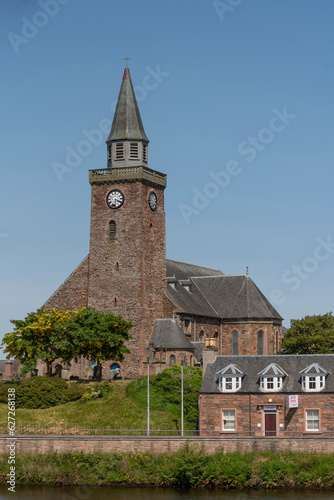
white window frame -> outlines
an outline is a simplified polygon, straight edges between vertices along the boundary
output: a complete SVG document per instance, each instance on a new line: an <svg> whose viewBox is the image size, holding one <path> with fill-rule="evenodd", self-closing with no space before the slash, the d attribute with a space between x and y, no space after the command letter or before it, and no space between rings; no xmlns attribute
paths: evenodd
<svg viewBox="0 0 334 500"><path fill-rule="evenodd" d="M307 392L318 392L325 388L325 375L321 374L307 374L302 376L302 388Z"/></svg>
<svg viewBox="0 0 334 500"><path fill-rule="evenodd" d="M235 432L236 430L236 410L234 409L223 409L222 412L222 430L225 432ZM232 423L233 428L229 427Z"/></svg>
<svg viewBox="0 0 334 500"><path fill-rule="evenodd" d="M306 409L305 412L305 428L307 432L320 432L320 410L318 409ZM314 427L315 423L317 423L317 427L316 428ZM309 427L309 426L311 422L311 427ZM310 413L313 412L313 415Z"/></svg>
<svg viewBox="0 0 334 500"><path fill-rule="evenodd" d="M281 389L283 384L283 377L282 375L276 376L278 375L267 375L265 376L261 376L260 383L260 387L263 392L273 392L277 391ZM270 383L271 386L272 384L272 387L268 387Z"/></svg>
<svg viewBox="0 0 334 500"><path fill-rule="evenodd" d="M219 377L219 386L218 384L219 389L223 392L236 392L241 388L242 378L240 375L224 374Z"/></svg>

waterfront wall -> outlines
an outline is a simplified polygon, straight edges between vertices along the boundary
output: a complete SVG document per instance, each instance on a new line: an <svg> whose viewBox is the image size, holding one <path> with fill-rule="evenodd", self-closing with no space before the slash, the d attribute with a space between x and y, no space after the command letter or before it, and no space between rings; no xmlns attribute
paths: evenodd
<svg viewBox="0 0 334 500"><path fill-rule="evenodd" d="M48 453L57 452L62 453L71 451L76 452L82 451L88 453L99 451L106 453L113 452L149 452L157 454L174 452L188 444L196 449L203 448L206 453L225 452L247 452L264 450L279 451L288 451L322 453L334 453L334 438L321 438L301 437L297 438L279 437L262 438L258 437L228 438L193 437L189 438L148 437L104 436L15 436L14 438L4 436L0 438L0 454L8 453L8 445L15 440L16 453Z"/></svg>

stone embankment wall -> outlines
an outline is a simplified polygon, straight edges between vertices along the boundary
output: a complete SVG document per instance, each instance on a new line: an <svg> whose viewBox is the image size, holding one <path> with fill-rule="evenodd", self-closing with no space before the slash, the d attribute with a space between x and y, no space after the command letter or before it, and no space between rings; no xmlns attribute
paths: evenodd
<svg viewBox="0 0 334 500"><path fill-rule="evenodd" d="M188 444L198 449L203 448L207 453L240 451L247 452L264 450L330 453L334 453L334 438L287 438L281 437L259 438L227 438L229 439L203 437L187 438L150 437L102 436L17 436L13 438L2 436L0 440L0 454L8 453L10 443L15 442L17 454L24 453L36 453L67 452L71 451L76 452L82 451L88 453L98 451L107 452L149 452L158 454L174 452Z"/></svg>

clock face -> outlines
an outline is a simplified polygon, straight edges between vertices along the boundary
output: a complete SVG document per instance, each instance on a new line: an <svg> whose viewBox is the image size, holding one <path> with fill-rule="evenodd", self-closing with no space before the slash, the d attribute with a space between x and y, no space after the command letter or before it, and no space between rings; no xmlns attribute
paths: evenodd
<svg viewBox="0 0 334 500"><path fill-rule="evenodd" d="M149 195L148 203L150 208L153 212L157 210L157 205L158 205L157 201L157 197L155 193L156 192L151 191Z"/></svg>
<svg viewBox="0 0 334 500"><path fill-rule="evenodd" d="M122 192L119 190L115 189L110 191L107 195L106 201L109 208L116 209L120 208L123 205L124 201L124 196Z"/></svg>

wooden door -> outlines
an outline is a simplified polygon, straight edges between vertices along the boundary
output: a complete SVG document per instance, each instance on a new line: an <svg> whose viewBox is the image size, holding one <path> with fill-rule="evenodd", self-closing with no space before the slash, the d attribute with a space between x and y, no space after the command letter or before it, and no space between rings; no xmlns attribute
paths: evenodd
<svg viewBox="0 0 334 500"><path fill-rule="evenodd" d="M265 413L265 436L276 436L276 413Z"/></svg>

